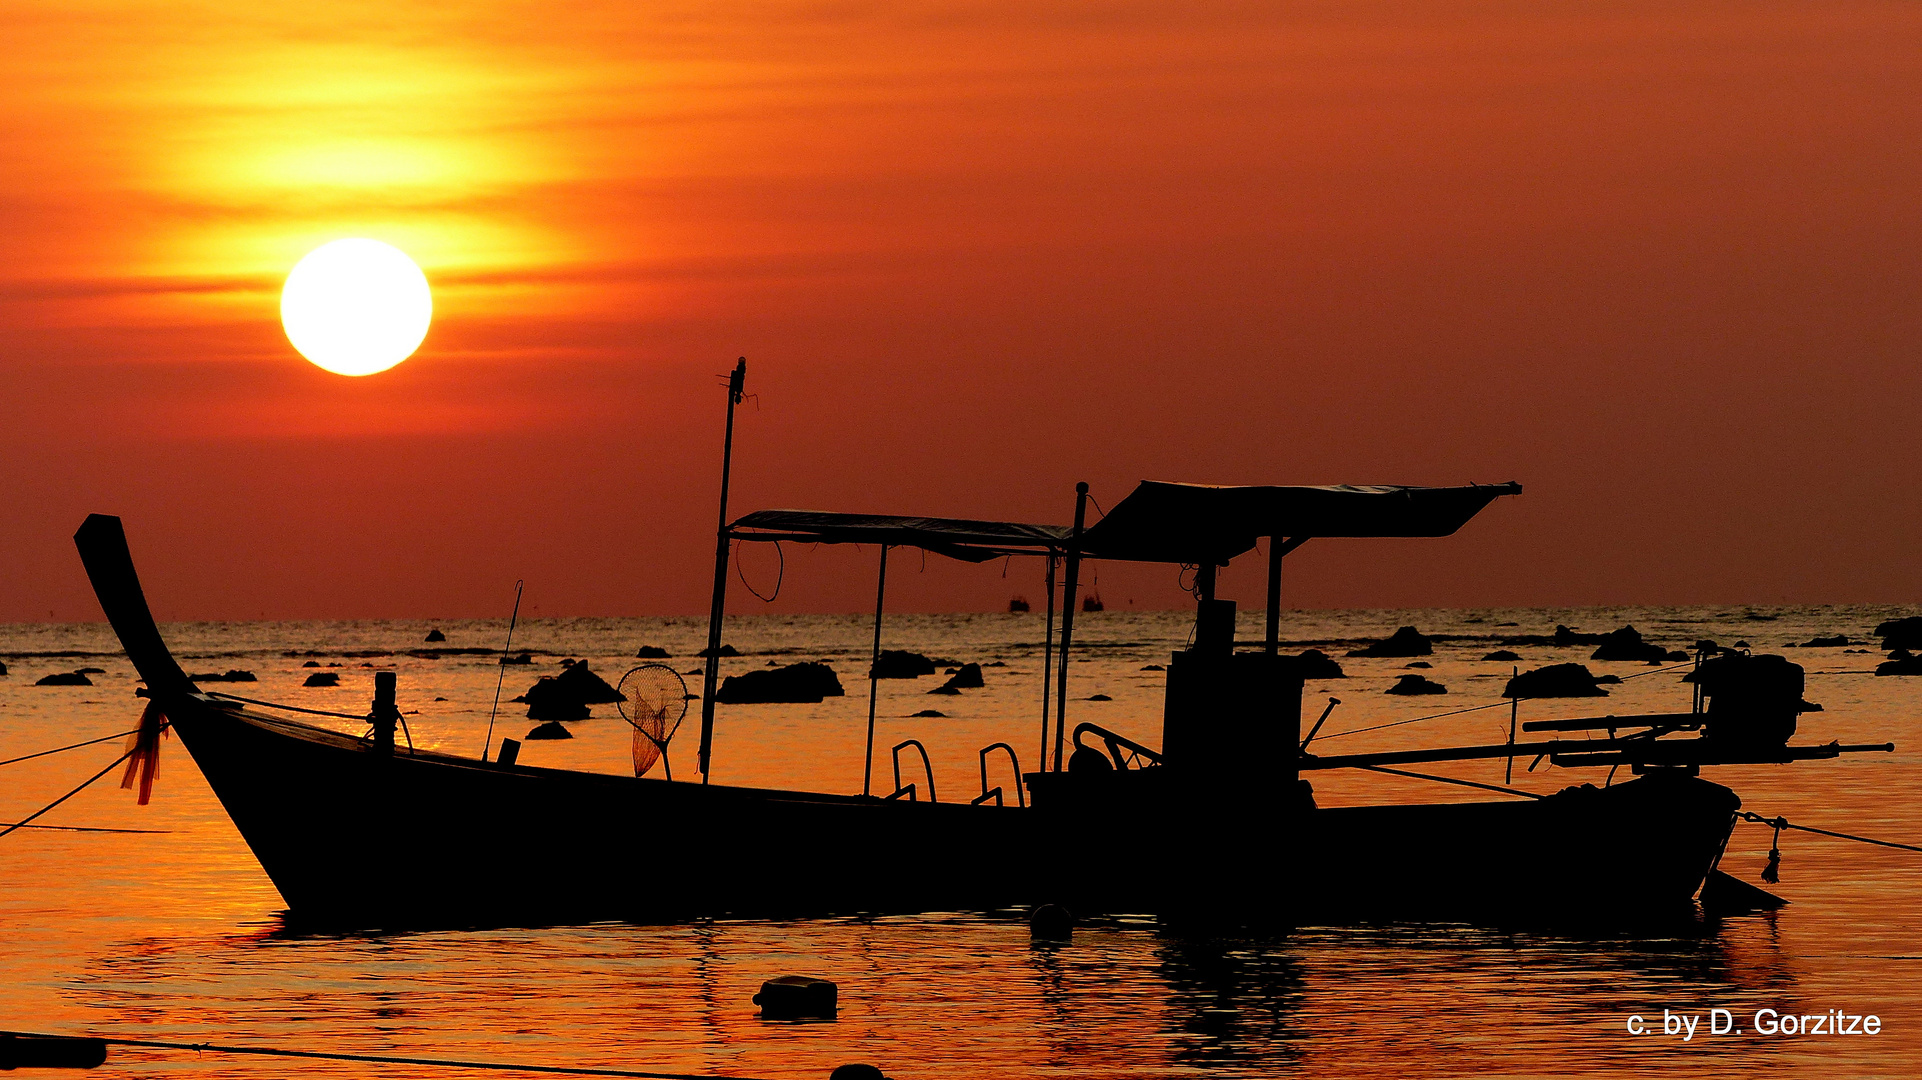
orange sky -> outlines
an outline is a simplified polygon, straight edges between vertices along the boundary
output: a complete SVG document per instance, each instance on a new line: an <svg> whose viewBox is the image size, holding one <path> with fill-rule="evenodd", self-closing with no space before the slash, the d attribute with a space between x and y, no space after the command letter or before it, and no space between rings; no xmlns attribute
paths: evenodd
<svg viewBox="0 0 1922 1080"><path fill-rule="evenodd" d="M689 613L705 608L722 400L712 377L745 353L757 402L741 416L735 511L774 505L1066 521L1077 479L1110 505L1137 480L1405 483L1521 480L1527 488L1448 541L1318 543L1290 558L1290 603L1312 606L1922 601L1915 467L1922 304L1922 5L1900 3L789 3L165 4L11 3L0 16L0 244L0 620L97 618L68 536L90 510L123 514L163 618L457 616L498 614L522 577L540 614ZM416 358L358 381L319 372L290 350L276 322L279 280L316 244L350 234L388 240L415 255L436 287L437 321ZM858 610L870 602L872 552L792 552L782 610ZM998 609L1034 575L930 563L895 579L902 609ZM1107 599L1166 607L1183 600L1167 568L1103 568ZM1258 567L1235 566L1223 591L1259 607Z"/></svg>

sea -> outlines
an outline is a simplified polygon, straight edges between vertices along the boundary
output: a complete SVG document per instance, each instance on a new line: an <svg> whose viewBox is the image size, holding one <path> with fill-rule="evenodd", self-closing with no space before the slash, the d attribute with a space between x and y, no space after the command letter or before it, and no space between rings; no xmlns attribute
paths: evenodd
<svg viewBox="0 0 1922 1080"><path fill-rule="evenodd" d="M896 1080L1004 1078L1579 1076L1908 1077L1922 1075L1922 853L1792 830L1780 836L1779 911L1625 929L1409 923L1194 932L1128 913L1083 918L1067 945L1036 944L1020 911L319 935L288 927L282 901L179 742L166 740L149 806L113 771L0 844L0 1030L729 1077L825 1078L840 1064L871 1063ZM1568 661L1620 679L1606 699L1528 700L1518 718L1687 710L1686 664L1593 661L1593 646L1508 645L1511 638L1634 627L1650 641L1680 651L1703 639L1787 656L1807 668L1807 696L1824 710L1804 715L1795 742L1895 743L1894 753L1707 770L1755 812L1835 832L1922 846L1922 678L1878 677L1877 624L1915 607L1739 607L1288 611L1280 622L1287 649L1322 648L1346 675L1307 684L1304 726L1339 698L1316 741L1323 753L1502 742L1513 717L1500 693L1515 672ZM492 652L504 645L505 621L224 622L165 625L162 632L190 673L252 672L255 682L206 683L205 688L327 712L365 714L376 672L395 670L413 744L470 756L534 726L515 697L571 660L616 683L651 645L679 672L698 670L704 619L627 618L523 620L513 641L532 663L503 667ZM927 748L938 799L967 802L982 790L980 749L1005 741L1027 771L1043 759L1042 614L892 615L882 646L983 667L985 688L938 696L942 675L880 682L873 789L898 786L890 749L912 738ZM89 779L118 757L141 712L134 673L105 624L0 625L0 761L97 738L93 745L0 766L0 821L16 822ZM713 782L849 793L862 791L873 624L865 616L730 617L724 675L809 660L830 664L847 692L814 705L719 705ZM1078 615L1067 715L1158 747L1166 663L1193 633L1192 613L1127 611ZM132 1077L540 1075L113 1047L107 1074ZM631 731L614 706L596 706L566 740L523 742L522 763L631 774ZM1507 795L1349 770L1312 776L1320 806L1478 800ZM765 979L792 974L829 978L839 986L839 1016L823 1023L763 1020L752 1000ZM1427 772L1544 793L1609 777L1523 758L1425 766ZM681 870L653 854L661 837L702 823L663 819L636 833L585 820L555 825L600 835L608 859L656 861L665 888ZM1829 1015L1876 1016L1877 1034L1765 1034L1769 1015ZM1741 823L1723 869L1759 885L1773 830ZM1120 834L1056 836L1157 874L1168 855ZM1412 660L1345 656L1405 625L1432 637L1434 654ZM675 781L697 780L698 700L669 745ZM1400 697L1384 691L1415 673L1447 693ZM91 686L36 686L45 675L82 669ZM409 821L393 819L375 841L409 843ZM359 733L361 721L308 714L304 720ZM997 754L987 783L1010 786L1011 767ZM1239 637L1261 637L1258 611L1242 614ZM910 747L898 784L924 780ZM335 688L303 685L324 672L339 675Z"/></svg>

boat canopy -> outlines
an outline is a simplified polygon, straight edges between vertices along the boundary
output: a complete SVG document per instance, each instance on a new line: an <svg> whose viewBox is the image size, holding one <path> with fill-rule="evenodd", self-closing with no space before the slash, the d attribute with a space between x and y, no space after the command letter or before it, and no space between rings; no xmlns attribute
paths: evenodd
<svg viewBox="0 0 1922 1080"><path fill-rule="evenodd" d="M841 513L820 511L775 509L753 512L735 521L728 531L733 538L748 541L792 541L818 543L865 543L895 546L913 546L964 561L981 562L1011 554L1037 555L1065 551L1072 535L1068 527L1024 523L924 517Z"/></svg>
<svg viewBox="0 0 1922 1080"><path fill-rule="evenodd" d="M1217 486L1145 480L1082 534L1081 551L1088 556L1108 559L1224 565L1233 557L1250 550L1260 537L1319 538L1443 537L1453 533L1497 497L1521 493L1519 483L1446 487L1396 486Z"/></svg>
<svg viewBox="0 0 1922 1080"><path fill-rule="evenodd" d="M1497 497L1521 493L1517 483L1452 487L1374 486L1221 486L1145 481L1082 534L1078 552L1086 557L1132 561L1223 564L1252 548L1260 537L1437 537L1452 534ZM1007 555L1065 553L1074 538L1070 527L1027 523L777 509L753 512L735 521L728 531L734 539L913 546L961 560L979 562Z"/></svg>

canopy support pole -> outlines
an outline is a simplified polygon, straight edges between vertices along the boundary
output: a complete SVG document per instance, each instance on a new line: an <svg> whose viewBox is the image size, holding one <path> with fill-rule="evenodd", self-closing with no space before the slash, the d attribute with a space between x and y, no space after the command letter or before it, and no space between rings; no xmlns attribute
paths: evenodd
<svg viewBox="0 0 1922 1080"><path fill-rule="evenodd" d="M1056 702L1056 722L1054 744L1054 771L1062 772L1065 741L1065 715L1071 643L1080 563L1080 540L1084 528L1089 486L1085 481L1076 484L1077 498L1072 532L1066 555L1066 579L1063 598L1060 656Z"/></svg>
<svg viewBox="0 0 1922 1080"><path fill-rule="evenodd" d="M704 675L701 735L698 764L704 785L710 780L710 760L720 656L720 651L730 540L727 513L735 407L743 398L746 361L741 357L729 378L715 567Z"/></svg>
<svg viewBox="0 0 1922 1080"><path fill-rule="evenodd" d="M1309 537L1297 537L1285 540L1279 536L1269 536L1270 545L1266 603L1265 653L1272 656L1278 654L1279 642L1280 602L1282 561L1285 556L1306 541Z"/></svg>
<svg viewBox="0 0 1922 1080"><path fill-rule="evenodd" d="M873 642L871 653L870 680L870 694L864 767L863 796L871 796L871 779L873 751L878 695L878 660L880 653L884 606L886 570L889 545L882 545L880 554Z"/></svg>
<svg viewBox="0 0 1922 1080"><path fill-rule="evenodd" d="M1048 759L1048 741L1050 714L1055 612L1055 599L1057 555L1051 550L1048 555L1045 584L1047 594L1044 651L1043 695L1041 715L1040 747L1038 757L1038 768L1045 772Z"/></svg>

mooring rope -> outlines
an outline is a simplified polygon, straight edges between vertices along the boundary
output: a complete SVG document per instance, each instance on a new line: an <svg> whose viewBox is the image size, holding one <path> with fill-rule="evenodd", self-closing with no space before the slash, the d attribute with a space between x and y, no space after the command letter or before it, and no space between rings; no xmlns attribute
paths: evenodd
<svg viewBox="0 0 1922 1080"><path fill-rule="evenodd" d="M1875 845L1922 853L1922 846L1912 845L1876 839L1790 823L1784 816L1770 817L1753 812L1741 811L1736 816L1744 820L1769 826L1779 832L1786 829L1805 831L1822 835Z"/></svg>
<svg viewBox="0 0 1922 1080"><path fill-rule="evenodd" d="M135 751L129 750L92 777L75 788L33 814L0 830L0 838L13 832L27 826L31 822L55 808L97 781L132 756Z"/></svg>
<svg viewBox="0 0 1922 1080"><path fill-rule="evenodd" d="M479 1069L507 1072L532 1072L554 1074L643 1078L647 1080L758 1080L752 1077L721 1077L711 1074L694 1074L606 1068L552 1066L531 1064L295 1050L275 1047L222 1045L210 1043L190 1043L95 1036L66 1036L10 1031L0 1035L44 1039L91 1039L109 1045L233 1054Z"/></svg>
<svg viewBox="0 0 1922 1080"><path fill-rule="evenodd" d="M9 826L33 830L69 831L99 833L146 834L169 834L172 830L138 829L120 828L66 826L0 822L0 826Z"/></svg>
<svg viewBox="0 0 1922 1080"><path fill-rule="evenodd" d="M353 714L300 707L269 701L249 698L213 691L202 691L207 696L286 711L333 717L366 722L369 718L367 713Z"/></svg>
<svg viewBox="0 0 1922 1080"><path fill-rule="evenodd" d="M34 753L11 759L0 761L0 766L8 765L66 751L126 737L137 732L137 728L132 730Z"/></svg>
<svg viewBox="0 0 1922 1080"><path fill-rule="evenodd" d="M1357 766L1363 770L1411 778L1456 785L1492 791L1539 800L1547 798L1545 795L1514 788L1450 777L1446 777L1379 766Z"/></svg>
<svg viewBox="0 0 1922 1080"><path fill-rule="evenodd" d="M1353 734L1385 729L1510 705L1511 701L1530 700L1526 698L1510 699L1505 697L1493 703L1377 725L1352 729L1320 736L1323 740ZM1692 661L1644 671L1622 678L1623 682L1649 675L1662 673L1694 665Z"/></svg>

